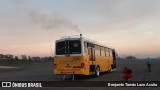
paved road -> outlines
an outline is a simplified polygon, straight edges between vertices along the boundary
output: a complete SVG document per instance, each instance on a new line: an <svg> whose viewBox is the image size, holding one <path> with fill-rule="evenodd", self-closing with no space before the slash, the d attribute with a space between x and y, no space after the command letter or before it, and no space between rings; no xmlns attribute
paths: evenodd
<svg viewBox="0 0 160 90"><path fill-rule="evenodd" d="M132 81L160 81L160 60L153 60L152 68L152 72L148 72L146 62L145 60L138 60L126 61L121 60L117 61L117 70L113 71L115 72L107 73L101 73L100 77L79 77L75 79L78 81L117 81L122 81L122 74L121 72L124 66L128 67L128 68L132 69L133 73L133 76ZM62 80L62 76L56 76L52 74L53 68L51 61L46 63L34 63L21 65L17 65L15 66L19 68L0 68L0 81L39 81L49 81ZM127 87L121 88L123 87L118 88L114 88L104 87L99 88L91 87L92 88L86 87L59 87L56 88L33 88L36 90L42 89L53 90L75 90L104 90L109 89L113 90L117 89L128 90L139 90L143 89L148 90L152 89L154 90L158 90L158 88L147 88L133 87L129 88ZM8 88L0 88L0 90L8 90ZM32 88L23 88L23 90L29 90ZM16 67L12 64L10 64L10 67ZM70 76L67 76L67 80L70 80ZM17 90L17 88L12 88L12 90ZM2 64L1 66L3 66Z"/></svg>

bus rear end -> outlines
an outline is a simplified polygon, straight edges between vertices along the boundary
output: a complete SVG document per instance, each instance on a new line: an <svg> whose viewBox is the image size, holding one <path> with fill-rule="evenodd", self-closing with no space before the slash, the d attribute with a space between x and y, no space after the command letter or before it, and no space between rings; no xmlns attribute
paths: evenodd
<svg viewBox="0 0 160 90"><path fill-rule="evenodd" d="M74 75L72 74L83 75L87 75L90 73L86 72L90 70L87 70L86 66L87 66L84 60L85 60L83 56L82 43L81 38L77 38L75 39L68 39L58 40L56 41L55 50L54 67L54 74L61 75L71 74Z"/></svg>

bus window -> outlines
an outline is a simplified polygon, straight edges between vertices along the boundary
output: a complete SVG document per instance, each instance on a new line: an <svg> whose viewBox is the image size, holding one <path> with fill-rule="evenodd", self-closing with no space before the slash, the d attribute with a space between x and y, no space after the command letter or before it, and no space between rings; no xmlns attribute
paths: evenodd
<svg viewBox="0 0 160 90"><path fill-rule="evenodd" d="M112 50L110 48L110 57L112 57Z"/></svg>
<svg viewBox="0 0 160 90"><path fill-rule="evenodd" d="M81 42L78 40L69 40L65 41L57 42L56 47L56 55L60 55L71 54L81 54Z"/></svg>
<svg viewBox="0 0 160 90"><path fill-rule="evenodd" d="M81 52L81 42L78 40L71 40L73 41L69 41L69 54L80 54Z"/></svg>
<svg viewBox="0 0 160 90"><path fill-rule="evenodd" d="M104 47L101 47L101 56L105 56Z"/></svg>
<svg viewBox="0 0 160 90"><path fill-rule="evenodd" d="M110 49L108 47L108 53L110 58Z"/></svg>
<svg viewBox="0 0 160 90"><path fill-rule="evenodd" d="M110 49L108 49L109 53L109 57L112 57L112 50Z"/></svg>
<svg viewBox="0 0 160 90"><path fill-rule="evenodd" d="M106 48L105 49L106 57L109 57L109 51L108 50L110 49Z"/></svg>
<svg viewBox="0 0 160 90"><path fill-rule="evenodd" d="M96 56L100 56L100 48L97 44L95 48L95 54Z"/></svg>
<svg viewBox="0 0 160 90"><path fill-rule="evenodd" d="M65 41L61 41L63 42L57 42L56 47L56 55L64 55L65 53Z"/></svg>
<svg viewBox="0 0 160 90"><path fill-rule="evenodd" d="M104 49L105 53L105 57L107 57L106 52L106 46Z"/></svg>
<svg viewBox="0 0 160 90"><path fill-rule="evenodd" d="M88 55L87 43L88 42L84 42L84 46L85 54Z"/></svg>

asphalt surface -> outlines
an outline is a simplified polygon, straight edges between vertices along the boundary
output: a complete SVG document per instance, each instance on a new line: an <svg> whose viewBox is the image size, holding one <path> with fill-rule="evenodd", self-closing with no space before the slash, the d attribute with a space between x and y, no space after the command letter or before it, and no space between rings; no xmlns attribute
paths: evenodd
<svg viewBox="0 0 160 90"><path fill-rule="evenodd" d="M15 62L17 63L4 63L6 64L0 63L0 65L2 68L0 68L0 81L61 81L63 80L63 76L53 74L53 66L52 62L34 62L30 63L26 62L19 63ZM118 60L117 63L117 69L109 73L109 72L102 73L101 72L99 77L81 76L75 78L76 81L122 81L122 70L124 66L129 68L132 69L133 75L133 79L132 77L131 81L160 81L160 60L153 60L153 62L151 68L151 72L149 72L147 68L146 61L144 60ZM53 88L24 88L22 89L24 90L28 90L32 89L37 90L104 90L109 89L113 90L117 89L124 90L142 90L140 89L147 90L160 90L160 88L156 87L155 88L151 87L115 87L117 88L111 87L55 87ZM67 75L69 76L66 76L66 81L71 80L71 76ZM21 90L22 88L12 88L12 90ZM0 88L0 90L9 90L9 88ZM5 67L11 67L9 68L4 68ZM13 67L15 68L10 68Z"/></svg>

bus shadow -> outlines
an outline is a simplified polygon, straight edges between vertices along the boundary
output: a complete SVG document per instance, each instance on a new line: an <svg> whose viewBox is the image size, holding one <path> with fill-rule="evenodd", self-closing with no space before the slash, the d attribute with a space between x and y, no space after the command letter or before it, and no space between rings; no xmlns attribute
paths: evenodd
<svg viewBox="0 0 160 90"><path fill-rule="evenodd" d="M74 80L79 81L83 81L92 79L97 78L99 78L108 74L110 74L110 72L101 72L99 77L98 77L94 75L74 75ZM73 80L72 77L72 76L69 77L64 80L69 80L67 81Z"/></svg>

